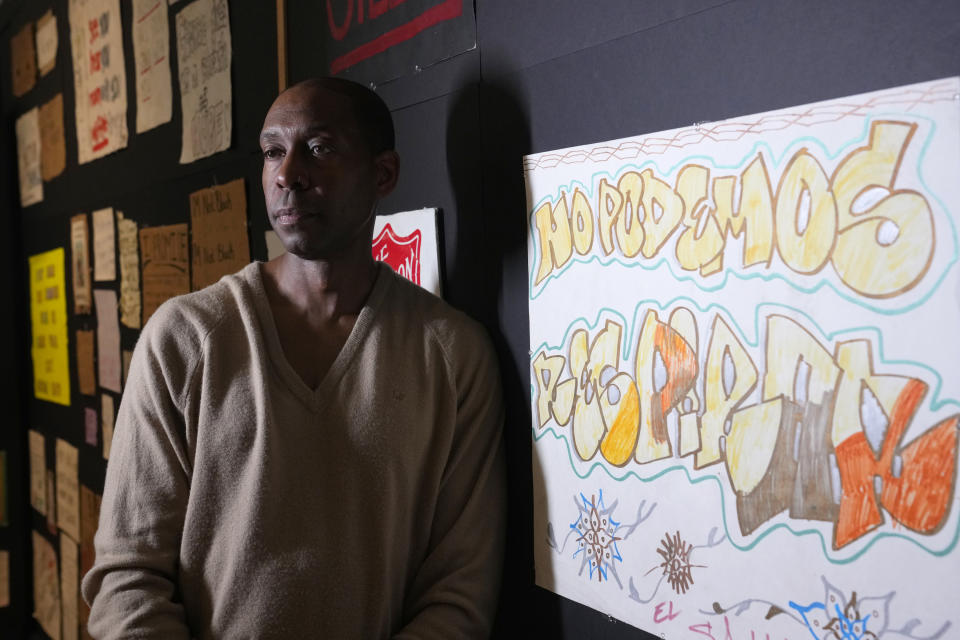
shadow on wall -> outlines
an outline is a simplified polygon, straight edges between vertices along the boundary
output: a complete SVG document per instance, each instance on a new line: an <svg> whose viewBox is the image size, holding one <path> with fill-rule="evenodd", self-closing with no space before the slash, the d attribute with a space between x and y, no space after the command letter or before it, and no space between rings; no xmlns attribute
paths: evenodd
<svg viewBox="0 0 960 640"><path fill-rule="evenodd" d="M458 214L454 242L456 258L447 279L452 291L467 292L459 305L483 323L489 331L499 358L506 410L504 441L508 468L507 543L499 608L492 637L563 637L558 599L534 586L533 535L533 505L534 483L542 489L543 480L531 477L529 337L526 242L526 198L521 158L530 152L529 120L516 93L504 82L483 82L471 77L458 84L466 88L453 102L447 125L447 166ZM476 201L478 182L480 186L480 207Z"/></svg>

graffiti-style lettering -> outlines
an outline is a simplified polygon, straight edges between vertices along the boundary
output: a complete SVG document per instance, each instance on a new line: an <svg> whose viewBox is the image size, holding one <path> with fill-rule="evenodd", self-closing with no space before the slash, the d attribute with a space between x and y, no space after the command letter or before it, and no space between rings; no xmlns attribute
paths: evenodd
<svg viewBox="0 0 960 640"><path fill-rule="evenodd" d="M934 534L947 519L956 482L959 414L942 420L905 445L901 443L929 387L924 381L907 376L873 372L871 343L863 339L837 343L833 352L796 320L776 313L766 316L762 375L743 342L718 313L712 317L702 372L699 366L697 321L691 310L678 306L664 323L655 309L638 310L639 334L631 351L633 364L620 362L624 326L609 318L593 338L585 327L572 331L564 353L541 348L532 359L537 424L542 428L551 420L561 427L571 421L573 446L581 460L592 460L598 451L607 463L621 467L631 460L643 464L675 456L692 456L697 470L722 461L735 493L740 530L745 536L785 510L791 518L833 522L835 549L851 543L882 524L885 511L899 524L920 534ZM860 412L867 396L875 399L886 420L886 427L865 424ZM669 413L676 411L680 422L676 452L667 427ZM748 404L760 381L759 399Z"/></svg>
<svg viewBox="0 0 960 640"><path fill-rule="evenodd" d="M602 177L592 194L576 188L571 197L565 192L540 204L531 217L538 249L533 283L536 287L573 258L595 252L625 260L649 260L658 256L674 234L676 261L684 271L698 271L703 278L724 270L724 249L729 239L743 237L741 268L770 268L775 249L785 267L798 274L817 274L829 263L841 281L857 293L869 298L887 298L904 292L917 285L931 264L935 241L932 211L925 195L916 191L896 189L897 172L918 125L892 121L874 121L871 126L868 143L846 154L830 177L809 149L800 149L786 162L774 192L765 158L759 151L738 175L714 175L704 166L689 163L677 170L674 187L649 169L624 171L615 184ZM734 201L738 183L740 196Z"/></svg>

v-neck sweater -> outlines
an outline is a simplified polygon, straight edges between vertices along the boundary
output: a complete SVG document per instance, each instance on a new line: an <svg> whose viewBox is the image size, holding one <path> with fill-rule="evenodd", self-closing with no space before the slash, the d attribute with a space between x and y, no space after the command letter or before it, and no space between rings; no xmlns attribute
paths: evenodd
<svg viewBox="0 0 960 640"><path fill-rule="evenodd" d="M346 342L317 389L310 389L286 360L264 288L261 263L253 264L207 288L166 302L155 312L138 341L118 414L95 542L96 562L81 584L83 596L92 605L88 629L96 638L470 638L488 635L496 600L503 550L505 485L501 445L502 403L495 357L483 328L466 316L383 266Z"/></svg>

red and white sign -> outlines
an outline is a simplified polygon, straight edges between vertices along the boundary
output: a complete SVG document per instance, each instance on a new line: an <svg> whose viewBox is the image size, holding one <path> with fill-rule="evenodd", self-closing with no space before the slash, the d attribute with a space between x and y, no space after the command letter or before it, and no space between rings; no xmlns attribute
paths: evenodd
<svg viewBox="0 0 960 640"><path fill-rule="evenodd" d="M436 209L430 208L376 217L372 247L373 258L386 263L397 273L437 295L441 295L437 242L436 219Z"/></svg>

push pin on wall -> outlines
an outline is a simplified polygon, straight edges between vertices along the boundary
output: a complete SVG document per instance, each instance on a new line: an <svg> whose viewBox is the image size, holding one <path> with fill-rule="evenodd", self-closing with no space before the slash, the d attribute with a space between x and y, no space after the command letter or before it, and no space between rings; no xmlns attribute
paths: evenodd
<svg viewBox="0 0 960 640"><path fill-rule="evenodd" d="M376 86L375 82L371 81L369 83L369 88L374 91L376 90Z"/></svg>
<svg viewBox="0 0 960 640"><path fill-rule="evenodd" d="M417 63L414 67L414 72L420 74L418 73L422 72L422 67L418 64Z"/></svg>

